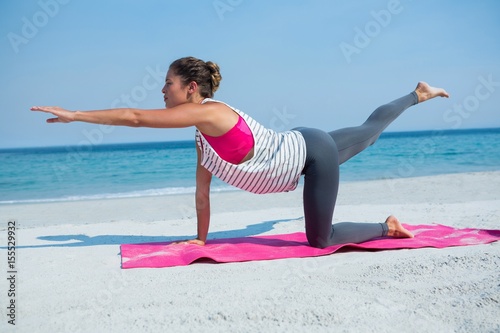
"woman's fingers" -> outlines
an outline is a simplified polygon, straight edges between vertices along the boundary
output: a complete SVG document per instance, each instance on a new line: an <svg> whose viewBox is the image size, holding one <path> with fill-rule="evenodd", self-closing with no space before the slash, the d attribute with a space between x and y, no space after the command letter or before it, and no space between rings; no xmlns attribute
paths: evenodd
<svg viewBox="0 0 500 333"><path fill-rule="evenodd" d="M206 245L204 244L206 243L198 239L193 239L189 240L186 240L173 242L172 244L193 244L202 246Z"/></svg>
<svg viewBox="0 0 500 333"><path fill-rule="evenodd" d="M39 111L53 113L62 112L69 111L64 109L63 108L51 106L34 106L29 110L35 111Z"/></svg>
<svg viewBox="0 0 500 333"><path fill-rule="evenodd" d="M33 111L37 111L52 112L50 111L54 108L50 107L38 106L35 106L31 107L31 110Z"/></svg>
<svg viewBox="0 0 500 333"><path fill-rule="evenodd" d="M188 240L187 243L190 244L194 244L202 246L206 245L204 244L206 243L198 239L194 239L192 240Z"/></svg>
<svg viewBox="0 0 500 333"><path fill-rule="evenodd" d="M68 123L74 120L74 112L59 107L47 106L34 106L29 109L33 111L38 111L50 113L55 116L57 118L53 118L47 119L47 123Z"/></svg>

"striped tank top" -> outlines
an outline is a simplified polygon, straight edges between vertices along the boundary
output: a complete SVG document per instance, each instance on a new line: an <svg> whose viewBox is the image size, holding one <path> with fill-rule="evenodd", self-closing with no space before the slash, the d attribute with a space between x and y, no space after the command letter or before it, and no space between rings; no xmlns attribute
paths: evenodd
<svg viewBox="0 0 500 333"><path fill-rule="evenodd" d="M250 129L254 138L254 155L251 159L240 164L233 164L222 159L198 130L196 130L195 139L197 144L201 151L201 165L218 178L231 185L249 192L260 194L292 191L296 188L305 163L306 155L306 147L304 139L301 133L297 131L276 132L263 126L246 114L222 102L207 98L201 103L212 102L222 103L241 116Z"/></svg>

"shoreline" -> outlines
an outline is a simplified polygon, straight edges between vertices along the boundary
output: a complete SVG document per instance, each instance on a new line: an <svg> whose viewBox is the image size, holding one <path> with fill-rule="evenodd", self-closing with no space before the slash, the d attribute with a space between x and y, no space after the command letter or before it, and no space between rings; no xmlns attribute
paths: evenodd
<svg viewBox="0 0 500 333"><path fill-rule="evenodd" d="M18 220L22 227L30 227L69 224L83 224L133 220L148 222L159 220L164 221L175 219L189 219L195 217L194 193L183 193L135 197L94 199L4 204L0 204L0 214L3 218ZM341 181L336 206L373 204L378 205L391 205L412 204L432 201L438 203L447 203L492 200L500 199L500 180L500 171L483 171L485 172L458 173L402 178L382 179L363 181ZM212 214L278 208L295 208L302 205L302 184L297 189L291 192L259 195L248 193L238 189L211 192ZM445 187L442 191L436 186L435 182L443 182ZM484 185L476 186L477 181ZM448 195L451 190L455 195Z"/></svg>
<svg viewBox="0 0 500 333"><path fill-rule="evenodd" d="M133 189L111 192L102 189L95 192L83 191L79 194L74 193L54 196L47 195L52 189L46 188L42 191L38 190L33 192L27 191L32 196L28 196L11 193L7 190L8 197L4 197L0 202L0 207L12 205L35 204L104 200L113 199L130 199L148 197L191 195L195 193L195 184L190 184L189 186L151 187L140 189ZM340 183L344 184L361 182L380 181L388 181L400 179L407 179L438 176L481 173L489 173L500 172L497 166L488 165L481 168L473 168L473 170L468 170L464 168L460 170L448 170L444 172L433 170L428 170L422 173L405 171L405 172L393 170L387 171L384 177L382 171L378 175L372 174L366 170L357 170L365 177L353 176L341 168L340 172ZM224 192L237 192L241 190L224 183L218 179L214 179L212 186L212 193ZM97 181L92 191L100 188ZM303 185L303 177L300 178L299 186ZM14 200L12 196L16 197Z"/></svg>
<svg viewBox="0 0 500 333"><path fill-rule="evenodd" d="M7 324L6 312L2 311L0 327L1 332L47 332L160 331L191 332L199 330L223 332L255 332L270 331L289 332L314 331L443 332L499 331L500 327L499 309L500 243L440 249L393 250L372 252L350 251L321 257L222 264L199 264L161 269L121 269L120 244L170 241L191 238L196 232L193 195L169 197L118 199L42 204L0 206L3 223L0 229L0 256L7 258L7 223L9 218L16 218L20 227L16 230L17 243L16 327ZM381 222L391 213L407 224L442 224L459 228L500 229L500 172L481 172L341 184L334 221ZM242 192L214 194L212 198L212 221L208 239L289 233L304 230L302 194L300 189L290 193L258 195ZM9 280L1 278L0 291L7 292Z"/></svg>

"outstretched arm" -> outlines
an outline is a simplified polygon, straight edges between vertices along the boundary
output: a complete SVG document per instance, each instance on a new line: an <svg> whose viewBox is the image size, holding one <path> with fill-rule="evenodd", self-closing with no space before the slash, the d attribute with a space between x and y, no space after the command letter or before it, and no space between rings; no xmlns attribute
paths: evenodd
<svg viewBox="0 0 500 333"><path fill-rule="evenodd" d="M206 124L211 122L211 118L213 106L206 104L187 103L166 109L159 109L149 110L129 108L123 108L103 110L87 111L70 111L59 107L45 106L34 106L30 110L50 113L56 117L47 119L47 123L67 123L76 121L99 124L122 126L141 127L164 128L175 128L195 126Z"/></svg>

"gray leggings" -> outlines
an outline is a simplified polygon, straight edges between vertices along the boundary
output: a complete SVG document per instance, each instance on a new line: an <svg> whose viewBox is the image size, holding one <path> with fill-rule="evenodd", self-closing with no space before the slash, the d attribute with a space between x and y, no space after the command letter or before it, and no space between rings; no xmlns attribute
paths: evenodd
<svg viewBox="0 0 500 333"><path fill-rule="evenodd" d="M306 143L307 154L305 166L302 172L305 176L303 198L306 233L309 244L314 247L321 248L337 244L350 243L360 243L378 237L386 236L388 231L386 223L362 223L344 222L332 224L332 219L338 191L339 181L339 166L375 142L385 128L401 114L404 110L418 102L418 98L415 91L405 96L377 108L361 126L341 129L327 133L321 130L301 127L294 129L302 133Z"/></svg>

